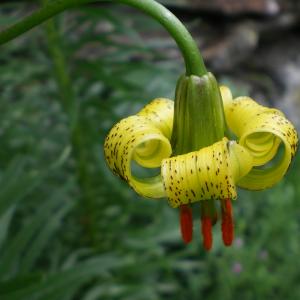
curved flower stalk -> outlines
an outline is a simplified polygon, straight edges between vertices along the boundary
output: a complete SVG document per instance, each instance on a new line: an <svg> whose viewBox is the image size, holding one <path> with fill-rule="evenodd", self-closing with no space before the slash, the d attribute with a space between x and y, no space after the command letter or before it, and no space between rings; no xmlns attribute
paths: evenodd
<svg viewBox="0 0 300 300"><path fill-rule="evenodd" d="M225 245L231 245L233 238L233 221L231 201L237 198L236 186L252 190L263 189L273 186L284 176L296 152L298 141L297 133L294 127L279 110L273 109L260 105L248 97L240 97L233 100L230 90L224 86L220 88L223 101L226 121L229 128L236 137L236 142L225 137L209 146L184 154L172 156L171 139L172 134L174 106L173 101L166 99L156 99L149 104L136 115L124 119L115 125L107 136L104 147L106 161L115 174L126 180L131 187L139 194L146 197L155 198L166 197L171 207L180 209L181 230L183 239L186 243L191 242L193 228L191 204L199 201L201 205L201 219L204 248L208 250L212 247L211 227L218 220L218 215L215 205L215 200L219 200L221 206L222 228L223 241ZM146 178L139 178L131 173L132 161L145 168L155 168L160 167L160 174L154 177ZM273 161L281 144L284 148L282 157Z"/></svg>

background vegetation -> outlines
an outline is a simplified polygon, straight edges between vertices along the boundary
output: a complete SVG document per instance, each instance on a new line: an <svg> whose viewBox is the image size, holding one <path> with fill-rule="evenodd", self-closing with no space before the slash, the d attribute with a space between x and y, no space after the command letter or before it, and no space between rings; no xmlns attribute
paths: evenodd
<svg viewBox="0 0 300 300"><path fill-rule="evenodd" d="M281 183L268 191L257 193L241 191L234 207L236 236L234 245L228 249L222 246L219 225L214 230L214 249L206 254L201 246L200 221L196 225L194 242L186 248L181 241L178 226L178 212L168 207L166 201L150 201L139 197L110 173L105 164L102 151L104 138L111 126L119 119L135 112L151 99L160 96L173 98L175 82L183 70L181 61L170 58L169 51L173 51L174 43L166 38L146 38L162 29L145 15L103 7L86 7L70 12L0 48L0 102L0 300L128 299L132 300L181 299L300 299L299 236L299 173L300 161L297 157L288 175ZM0 7L0 26L8 25L27 12L28 5L10 3Z"/></svg>

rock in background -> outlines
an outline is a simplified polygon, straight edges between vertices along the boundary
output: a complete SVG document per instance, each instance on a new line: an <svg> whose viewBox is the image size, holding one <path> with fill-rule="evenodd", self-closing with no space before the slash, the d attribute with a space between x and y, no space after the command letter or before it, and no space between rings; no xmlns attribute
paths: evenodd
<svg viewBox="0 0 300 300"><path fill-rule="evenodd" d="M299 127L300 123L300 1L294 0L255 0L251 1L245 0L166 0L161 2L168 6L174 13L187 22L193 35L197 40L209 68L221 79L244 87L245 91L258 100L282 108Z"/></svg>

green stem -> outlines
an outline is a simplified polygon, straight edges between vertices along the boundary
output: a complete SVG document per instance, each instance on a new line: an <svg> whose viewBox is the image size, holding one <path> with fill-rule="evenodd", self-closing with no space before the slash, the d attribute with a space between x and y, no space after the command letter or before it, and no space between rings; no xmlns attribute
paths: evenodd
<svg viewBox="0 0 300 300"><path fill-rule="evenodd" d="M76 173L77 181L80 187L82 201L78 202L83 206L83 226L87 234L87 236L94 246L97 244L96 220L95 215L94 198L91 194L92 185L87 165L90 155L86 147L86 143L84 139L84 133L82 129L82 124L79 120L79 107L67 68L66 60L63 49L63 44L56 25L55 24L53 19L45 23L46 34L50 55L52 59L59 94L63 110L67 114L70 126L70 142L72 145L73 153L76 164Z"/></svg>
<svg viewBox="0 0 300 300"><path fill-rule="evenodd" d="M66 60L64 53L61 39L58 31L55 24L54 20L49 20L45 25L47 42L51 58L53 63L53 67L61 101L61 104L64 111L67 114L70 125L71 131L76 127L78 115L78 102L75 98L75 94L73 90L72 83L68 71Z"/></svg>
<svg viewBox="0 0 300 300"><path fill-rule="evenodd" d="M182 23L178 19L178 18L162 5L153 0L110 0L111 2L122 3L136 8L142 11L157 20L170 34L173 37L181 51L185 61L186 67L186 75L194 75L201 76L207 73L203 60L196 43ZM103 1L105 0L54 0L43 6L38 10L29 16L1 32L0 33L0 45L5 43L19 36L27 31L66 9L89 3Z"/></svg>

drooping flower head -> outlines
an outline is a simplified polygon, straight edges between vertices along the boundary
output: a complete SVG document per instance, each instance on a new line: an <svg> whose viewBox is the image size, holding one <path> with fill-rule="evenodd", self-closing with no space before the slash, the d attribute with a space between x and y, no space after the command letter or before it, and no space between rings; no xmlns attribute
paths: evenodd
<svg viewBox="0 0 300 300"><path fill-rule="evenodd" d="M252 190L259 190L268 188L279 182L286 172L296 152L298 141L297 133L294 127L279 110L273 109L260 105L248 97L241 97L233 99L230 90L226 87L220 87L226 122L229 130L237 139L233 140L225 136L218 141L210 145L188 153L175 155L172 149L171 140L174 123L174 102L167 99L155 99L137 114L124 119L115 125L107 136L104 147L106 161L115 174L127 181L130 186L140 195L151 198L167 198L171 207L180 209L180 221L183 240L187 243L191 241L193 226L191 204L197 202L201 203L201 219L204 248L208 250L212 247L212 237L211 228L216 222L219 217L216 207L216 201L220 202L222 223L222 237L225 245L231 245L233 238L233 218L231 201L237 199L236 186ZM139 178L133 175L131 170L133 161L144 168L160 168L160 174L154 177L144 178ZM273 160L277 153L280 145L284 146L281 158ZM186 134L183 139L188 141L190 134ZM193 120L184 119L183 122L193 122ZM201 116L201 111L197 112Z"/></svg>

